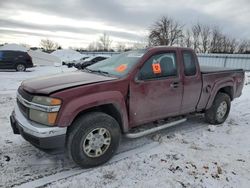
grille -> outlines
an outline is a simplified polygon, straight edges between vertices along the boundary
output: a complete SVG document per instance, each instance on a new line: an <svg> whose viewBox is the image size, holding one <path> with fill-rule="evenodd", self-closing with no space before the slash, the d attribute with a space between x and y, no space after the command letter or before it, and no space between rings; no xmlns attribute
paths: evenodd
<svg viewBox="0 0 250 188"><path fill-rule="evenodd" d="M28 108L25 106L17 99L17 103L19 107L19 108L23 115L27 118L29 118L29 108ZM19 87L18 89L18 93L25 99L29 101L32 101L33 96L25 91L21 88Z"/></svg>
<svg viewBox="0 0 250 188"><path fill-rule="evenodd" d="M29 101L32 101L33 95L30 94L24 90L20 87L18 89L18 93L25 99Z"/></svg>
<svg viewBox="0 0 250 188"><path fill-rule="evenodd" d="M20 110L24 116L28 118L29 113L29 109L26 107L21 103L20 102L17 98L17 103L19 107Z"/></svg>

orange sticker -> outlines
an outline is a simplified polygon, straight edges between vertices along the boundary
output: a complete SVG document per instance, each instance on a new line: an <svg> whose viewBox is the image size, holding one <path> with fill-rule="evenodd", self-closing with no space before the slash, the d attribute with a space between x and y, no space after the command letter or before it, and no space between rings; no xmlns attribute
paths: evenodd
<svg viewBox="0 0 250 188"><path fill-rule="evenodd" d="M123 72L127 69L127 65L126 64L123 64L119 65L116 69L117 72Z"/></svg>
<svg viewBox="0 0 250 188"><path fill-rule="evenodd" d="M161 68L160 63L153 63L152 65L152 69L154 74L160 74L161 72Z"/></svg>

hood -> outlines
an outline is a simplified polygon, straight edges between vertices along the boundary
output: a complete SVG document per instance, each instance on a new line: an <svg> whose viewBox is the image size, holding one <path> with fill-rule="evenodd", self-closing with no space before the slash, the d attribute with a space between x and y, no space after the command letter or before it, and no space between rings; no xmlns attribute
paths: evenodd
<svg viewBox="0 0 250 188"><path fill-rule="evenodd" d="M48 76L35 78L23 81L21 85L21 87L25 90L30 93L45 94L49 94L54 92L60 90L77 86L94 83L112 80L113 80L118 78L104 76L96 74L88 73L80 71L75 71L77 72L64 73Z"/></svg>

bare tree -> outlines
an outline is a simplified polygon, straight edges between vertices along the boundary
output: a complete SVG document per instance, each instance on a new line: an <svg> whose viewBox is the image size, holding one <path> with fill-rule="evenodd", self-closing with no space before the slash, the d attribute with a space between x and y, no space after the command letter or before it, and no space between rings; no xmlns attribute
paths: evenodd
<svg viewBox="0 0 250 188"><path fill-rule="evenodd" d="M243 40L239 43L238 50L237 52L240 53L250 53L250 40Z"/></svg>
<svg viewBox="0 0 250 188"><path fill-rule="evenodd" d="M191 48L192 44L191 38L191 34L189 29L187 29L183 38L184 38L184 45L183 46L190 48Z"/></svg>
<svg viewBox="0 0 250 188"><path fill-rule="evenodd" d="M87 48L89 52L90 51L103 51L103 47L101 43L99 42L94 41L90 43Z"/></svg>
<svg viewBox="0 0 250 188"><path fill-rule="evenodd" d="M122 52L125 51L126 47L126 45L122 42L118 42L116 48L118 52Z"/></svg>
<svg viewBox="0 0 250 188"><path fill-rule="evenodd" d="M209 26L207 25L202 25L201 28L201 34L200 32L201 40L201 52L204 53L208 52L210 45L210 40L211 30Z"/></svg>
<svg viewBox="0 0 250 188"><path fill-rule="evenodd" d="M95 42L91 42L88 46L88 48L87 46L88 51L95 51L96 46L95 48Z"/></svg>
<svg viewBox="0 0 250 188"><path fill-rule="evenodd" d="M183 26L182 26L176 21L171 18L163 16L160 20L156 21L152 27L150 28L149 37L149 44L150 46L163 45L169 45L171 46L177 44L179 38L183 37L182 29L183 31Z"/></svg>
<svg viewBox="0 0 250 188"><path fill-rule="evenodd" d="M104 34L99 38L100 45L101 44L103 52L104 51L108 51L110 48L112 41L111 39L110 41L109 35L106 34L106 33L102 33Z"/></svg>
<svg viewBox="0 0 250 188"><path fill-rule="evenodd" d="M47 39L43 39L40 41L40 45L45 51L49 52L47 51L53 51L59 48L60 47L59 44L51 40Z"/></svg>
<svg viewBox="0 0 250 188"><path fill-rule="evenodd" d="M238 42L235 38L231 38L230 43L230 48L229 52L231 53L235 53L237 49L238 43ZM250 46L250 43L249 44Z"/></svg>
<svg viewBox="0 0 250 188"><path fill-rule="evenodd" d="M223 53L234 53L236 51L237 43L236 39L228 37L229 36L223 36L222 39L223 47L221 51Z"/></svg>
<svg viewBox="0 0 250 188"><path fill-rule="evenodd" d="M195 26L194 24L191 30L192 31L193 47L196 52L198 52L200 51L200 42L201 28L201 24L199 23L198 22Z"/></svg>
<svg viewBox="0 0 250 188"><path fill-rule="evenodd" d="M223 48L223 35L221 31L218 27L214 27L212 30L211 39L211 43L210 52L213 53L221 53Z"/></svg>

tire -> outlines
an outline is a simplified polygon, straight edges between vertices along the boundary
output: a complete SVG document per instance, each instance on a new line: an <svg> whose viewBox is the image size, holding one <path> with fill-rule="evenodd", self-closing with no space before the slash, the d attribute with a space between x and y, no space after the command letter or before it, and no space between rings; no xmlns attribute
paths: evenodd
<svg viewBox="0 0 250 188"><path fill-rule="evenodd" d="M83 168L88 168L100 165L108 161L115 153L119 145L121 134L119 125L116 120L112 117L104 113L100 112L93 112L85 115L81 116L74 121L70 128L68 132L67 141L67 148L69 156L74 162ZM95 138L95 141L92 139ZM106 131L104 134L104 130Z"/></svg>
<svg viewBox="0 0 250 188"><path fill-rule="evenodd" d="M231 104L231 100L228 94L222 93L218 93L215 98L211 107L207 110L206 110L205 114L205 118L206 122L210 123L215 125L223 123L227 118L230 111Z"/></svg>
<svg viewBox="0 0 250 188"><path fill-rule="evenodd" d="M18 63L17 65L16 63L16 71L20 72L24 72L26 70L26 66L22 63Z"/></svg>

